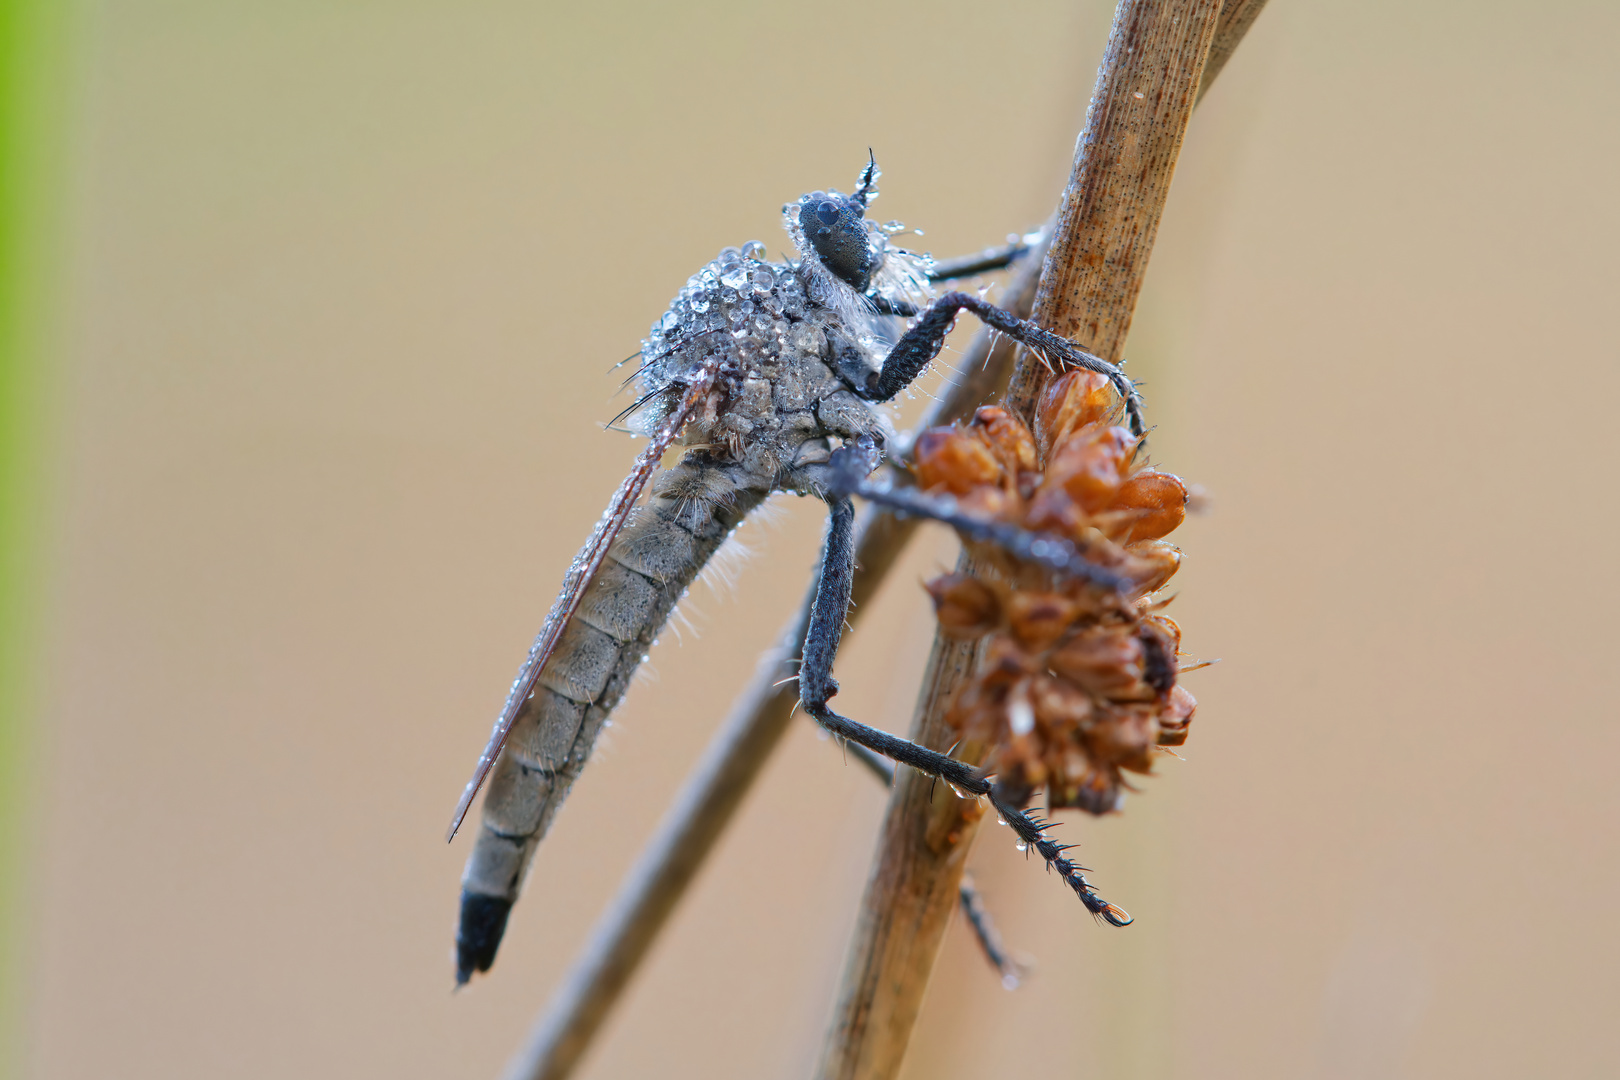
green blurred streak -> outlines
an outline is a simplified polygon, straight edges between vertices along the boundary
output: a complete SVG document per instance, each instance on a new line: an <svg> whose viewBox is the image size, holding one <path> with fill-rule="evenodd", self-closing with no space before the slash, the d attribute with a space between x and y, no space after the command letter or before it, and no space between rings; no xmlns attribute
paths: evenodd
<svg viewBox="0 0 1620 1080"><path fill-rule="evenodd" d="M20 1076L24 1058L25 988L24 881L29 795L36 789L27 766L33 741L28 721L35 701L43 542L50 361L59 337L58 309L63 262L61 215L68 111L66 86L77 5L49 0L0 0L0 1076Z"/></svg>

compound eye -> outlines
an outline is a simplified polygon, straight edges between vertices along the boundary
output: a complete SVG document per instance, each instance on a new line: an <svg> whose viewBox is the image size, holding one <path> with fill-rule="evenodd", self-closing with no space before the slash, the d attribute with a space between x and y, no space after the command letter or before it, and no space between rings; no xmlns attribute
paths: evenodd
<svg viewBox="0 0 1620 1080"><path fill-rule="evenodd" d="M805 196L800 201L799 224L816 255L831 273L861 293L868 288L878 260L872 248L861 206L835 193L816 191Z"/></svg>

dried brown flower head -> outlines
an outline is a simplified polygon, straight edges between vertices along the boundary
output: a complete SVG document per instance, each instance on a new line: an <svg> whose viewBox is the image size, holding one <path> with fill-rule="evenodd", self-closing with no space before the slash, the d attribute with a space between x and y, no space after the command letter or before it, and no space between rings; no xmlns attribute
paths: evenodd
<svg viewBox="0 0 1620 1080"><path fill-rule="evenodd" d="M1177 682L1181 632L1155 595L1178 569L1182 552L1162 539L1184 520L1190 495L1182 479L1135 463L1140 439L1115 423L1119 403L1106 377L1077 369L1055 380L1039 402L1034 433L1005 409L982 407L966 426L927 430L916 445L916 477L925 492L952 495L965 512L1069 540L1085 557L1131 583L1123 593L1055 573L990 542L965 540L983 574L946 574L927 584L944 633L964 640L985 639L981 667L954 700L948 719L963 739L993 747L986 766L1010 801L1024 806L1037 788L1046 788L1050 807L1077 807L1099 815L1117 808L1125 786L1122 771L1149 773L1158 748L1182 744L1197 703Z"/></svg>

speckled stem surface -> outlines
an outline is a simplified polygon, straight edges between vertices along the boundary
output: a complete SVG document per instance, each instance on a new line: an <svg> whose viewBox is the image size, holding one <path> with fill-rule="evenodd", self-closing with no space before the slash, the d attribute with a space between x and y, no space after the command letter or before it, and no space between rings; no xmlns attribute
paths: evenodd
<svg viewBox="0 0 1620 1080"><path fill-rule="evenodd" d="M1188 120L1194 105L1221 8L1221 0L1124 0L1119 4L1035 301L1034 320L1109 361L1119 360ZM931 778L903 769L890 802L818 1072L822 1080L878 1080L895 1076L901 1066L983 810L978 801L941 797ZM974 646L936 637L911 733L913 742L943 750L953 742L944 718L951 699L974 667ZM1007 401L1025 415L1051 374L1037 361L1024 356L1014 370ZM987 748L963 744L953 754L967 761L980 761Z"/></svg>

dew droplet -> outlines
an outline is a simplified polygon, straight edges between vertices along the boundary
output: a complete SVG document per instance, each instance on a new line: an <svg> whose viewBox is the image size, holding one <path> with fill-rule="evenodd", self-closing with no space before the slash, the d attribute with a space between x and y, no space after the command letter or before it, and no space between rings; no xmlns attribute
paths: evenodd
<svg viewBox="0 0 1620 1080"><path fill-rule="evenodd" d="M1031 733L1035 726L1035 716L1029 696L1027 682L1021 681L1009 697L1007 710L1009 727L1013 736L1023 736Z"/></svg>

